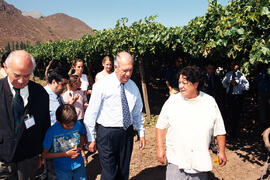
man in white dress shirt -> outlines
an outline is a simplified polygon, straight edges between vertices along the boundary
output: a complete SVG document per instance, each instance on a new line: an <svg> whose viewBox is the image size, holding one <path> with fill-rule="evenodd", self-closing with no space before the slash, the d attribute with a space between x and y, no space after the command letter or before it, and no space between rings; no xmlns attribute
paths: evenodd
<svg viewBox="0 0 270 180"><path fill-rule="evenodd" d="M241 127L240 126L242 109L243 105L243 92L248 90L249 88L249 82L246 78L244 74L243 74L239 71L240 65L239 67L239 62L235 61L231 62L231 71L227 72L225 76L222 81L223 87L226 88L226 106L225 111L226 109L225 116L225 123L227 127L226 127L230 138L235 139L239 137Z"/></svg>
<svg viewBox="0 0 270 180"><path fill-rule="evenodd" d="M212 136L216 136L219 148L218 159L221 166L225 165L227 160L225 153L225 134L226 134L222 117L218 107L213 97L206 94L198 90L198 88L202 79L200 68L196 66L187 66L180 72L179 85L180 93L171 95L162 108L159 118L156 125L156 152L157 160L163 164L167 161L166 179L169 180L181 179L198 180L208 180L208 171L212 171L212 161L208 150L210 142ZM162 143L166 134L166 153Z"/></svg>
<svg viewBox="0 0 270 180"><path fill-rule="evenodd" d="M114 64L115 72L105 77L94 84L90 101L86 111L84 120L86 127L90 151L94 152L96 149L96 144L99 154L99 158L102 171L101 176L101 180L114 180L119 179L127 180L129 176L129 168L132 150L133 148L133 142L134 132L133 127L137 130L140 138L140 150L144 149L145 145L144 131L144 119L142 115L142 110L143 104L139 90L135 83L130 78L133 71L133 58L128 52L121 52L117 54ZM97 123L97 127L96 138L95 135L95 127Z"/></svg>

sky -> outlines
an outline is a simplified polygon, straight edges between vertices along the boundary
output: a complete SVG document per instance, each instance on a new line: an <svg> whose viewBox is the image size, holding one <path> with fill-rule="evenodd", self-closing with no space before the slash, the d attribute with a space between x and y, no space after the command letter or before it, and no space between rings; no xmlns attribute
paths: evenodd
<svg viewBox="0 0 270 180"><path fill-rule="evenodd" d="M128 18L128 25L134 22L149 16L152 15L158 15L156 21L159 22L168 27L183 26L188 24L188 22L198 16L203 16L207 12L208 4L208 0L6 0L6 2L13 5L17 8L24 12L36 10L40 12L44 16L48 16L57 13L64 13L68 15L79 19L84 22L92 28L99 30L115 27L116 21L124 17ZM224 6L225 6L229 0L217 0Z"/></svg>

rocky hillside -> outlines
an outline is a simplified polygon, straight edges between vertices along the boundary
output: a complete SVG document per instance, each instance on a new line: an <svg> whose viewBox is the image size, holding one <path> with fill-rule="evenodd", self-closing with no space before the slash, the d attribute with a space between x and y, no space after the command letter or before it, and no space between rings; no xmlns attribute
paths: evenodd
<svg viewBox="0 0 270 180"><path fill-rule="evenodd" d="M88 32L93 32L91 28L81 21L75 18L74 18L62 13L59 13L52 15L42 18L40 18L40 21L54 33L59 36L60 36L61 39L79 39L85 34Z"/></svg>
<svg viewBox="0 0 270 180"><path fill-rule="evenodd" d="M0 0L0 49L4 48L8 43L8 42L12 43L12 41L17 42L30 42L32 45L38 41L42 42L47 41L51 41L73 39L80 39L84 34L89 33L93 33L93 30L83 22L78 19L69 16L62 13L58 13L50 16L38 18L38 19L28 16L23 16L21 11L13 6L7 3L3 0Z"/></svg>

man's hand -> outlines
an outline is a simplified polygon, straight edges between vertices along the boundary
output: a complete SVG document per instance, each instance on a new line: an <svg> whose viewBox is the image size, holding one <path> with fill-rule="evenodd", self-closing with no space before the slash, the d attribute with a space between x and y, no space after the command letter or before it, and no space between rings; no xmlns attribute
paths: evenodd
<svg viewBox="0 0 270 180"><path fill-rule="evenodd" d="M140 137L140 140L139 149L142 150L145 148L146 142L145 137Z"/></svg>
<svg viewBox="0 0 270 180"><path fill-rule="evenodd" d="M166 164L166 154L164 149L162 148L157 148L156 151L156 157L158 161L159 162L163 164Z"/></svg>
<svg viewBox="0 0 270 180"><path fill-rule="evenodd" d="M90 142L89 141L88 147L90 151L91 152L95 152L96 150L96 142L94 141Z"/></svg>
<svg viewBox="0 0 270 180"><path fill-rule="evenodd" d="M225 165L226 165L227 160L225 152L221 153L222 152L218 153L219 164L221 167Z"/></svg>

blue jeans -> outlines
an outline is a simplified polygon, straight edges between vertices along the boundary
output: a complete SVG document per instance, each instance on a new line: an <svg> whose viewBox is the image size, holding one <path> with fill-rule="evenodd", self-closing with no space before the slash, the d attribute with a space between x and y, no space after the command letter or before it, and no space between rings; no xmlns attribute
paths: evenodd
<svg viewBox="0 0 270 180"><path fill-rule="evenodd" d="M63 170L55 169L56 177L57 180L84 180L88 179L86 177L86 171L84 165L83 165L78 168L74 170L70 170L64 171Z"/></svg>

